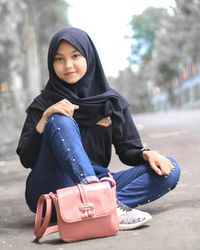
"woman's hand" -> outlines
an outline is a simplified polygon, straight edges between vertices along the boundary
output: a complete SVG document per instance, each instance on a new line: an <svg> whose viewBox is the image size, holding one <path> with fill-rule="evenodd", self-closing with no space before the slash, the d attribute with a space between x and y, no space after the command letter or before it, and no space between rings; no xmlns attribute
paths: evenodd
<svg viewBox="0 0 200 250"><path fill-rule="evenodd" d="M66 99L64 99L60 101L51 106L45 110L41 118L36 127L36 129L39 133L43 133L45 126L46 123L50 115L54 113L59 113L66 116L73 117L74 111L80 108L78 107L80 106L72 104L71 102Z"/></svg>
<svg viewBox="0 0 200 250"><path fill-rule="evenodd" d="M58 113L62 114L66 116L73 117L74 111L77 109L79 109L79 106L77 105L72 104L71 102L66 99L64 99L58 102L46 109L44 113L43 114L43 115L46 119L47 120L50 115L54 113Z"/></svg>
<svg viewBox="0 0 200 250"><path fill-rule="evenodd" d="M147 161L149 162L150 166L158 175L162 176L162 175L166 176L170 174L174 167L172 163L171 163L169 159L168 159L164 156L160 154L156 151L151 151L152 150L148 151L143 151L143 158Z"/></svg>

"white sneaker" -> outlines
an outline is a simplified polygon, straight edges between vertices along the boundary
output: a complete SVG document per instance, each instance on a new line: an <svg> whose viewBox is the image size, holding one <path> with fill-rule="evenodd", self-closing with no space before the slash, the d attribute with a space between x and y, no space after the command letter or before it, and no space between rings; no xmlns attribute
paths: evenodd
<svg viewBox="0 0 200 250"><path fill-rule="evenodd" d="M131 208L121 203L122 202L117 201L117 212L119 220L120 228L120 230L127 230L136 228L141 226L145 224L152 219L152 217L149 213L140 211L141 210L133 209Z"/></svg>

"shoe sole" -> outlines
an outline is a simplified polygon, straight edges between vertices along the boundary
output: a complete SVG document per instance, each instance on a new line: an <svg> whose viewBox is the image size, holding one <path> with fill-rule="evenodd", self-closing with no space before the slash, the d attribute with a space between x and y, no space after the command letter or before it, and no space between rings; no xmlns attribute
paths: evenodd
<svg viewBox="0 0 200 250"><path fill-rule="evenodd" d="M134 229L146 224L148 222L152 220L152 217L148 217L150 218L146 218L145 220L132 224L120 224L119 229L121 231L129 230Z"/></svg>

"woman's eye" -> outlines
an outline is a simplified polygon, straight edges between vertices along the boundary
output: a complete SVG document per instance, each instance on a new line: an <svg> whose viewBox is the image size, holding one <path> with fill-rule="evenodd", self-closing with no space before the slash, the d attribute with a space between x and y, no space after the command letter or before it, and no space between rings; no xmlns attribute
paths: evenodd
<svg viewBox="0 0 200 250"><path fill-rule="evenodd" d="M75 58L77 58L81 56L81 54L79 53L77 53L72 56Z"/></svg>
<svg viewBox="0 0 200 250"><path fill-rule="evenodd" d="M60 62L64 59L60 57L55 57L55 61Z"/></svg>

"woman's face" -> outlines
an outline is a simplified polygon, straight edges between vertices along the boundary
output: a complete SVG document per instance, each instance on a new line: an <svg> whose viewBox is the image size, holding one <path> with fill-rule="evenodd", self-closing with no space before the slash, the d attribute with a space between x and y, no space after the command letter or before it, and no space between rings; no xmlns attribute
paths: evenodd
<svg viewBox="0 0 200 250"><path fill-rule="evenodd" d="M69 84L74 84L80 80L85 74L87 70L87 62L85 57L75 48L70 44L70 43L62 41L64 42L61 42L56 53L53 66L54 66L54 70L59 79L63 80L64 81Z"/></svg>

